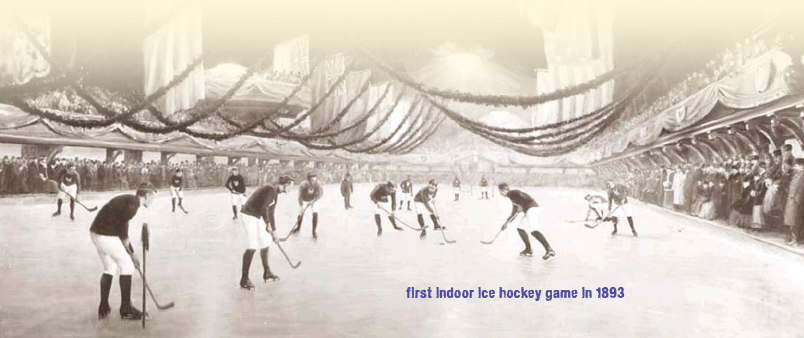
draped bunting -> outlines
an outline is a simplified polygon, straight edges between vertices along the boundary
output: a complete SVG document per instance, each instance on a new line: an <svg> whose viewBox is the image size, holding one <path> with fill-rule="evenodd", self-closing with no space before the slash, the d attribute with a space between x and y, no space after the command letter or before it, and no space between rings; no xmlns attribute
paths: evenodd
<svg viewBox="0 0 804 338"><path fill-rule="evenodd" d="M46 76L50 71L50 65L39 52L20 28L12 15L0 14L0 86L25 84L33 78ZM49 18L40 16L24 16L19 18L24 23L47 52L50 52L51 27Z"/></svg>
<svg viewBox="0 0 804 338"><path fill-rule="evenodd" d="M381 155L354 154L343 150L312 150L296 142L276 139L267 139L251 136L240 136L222 141L215 141L199 139L180 132L161 134L142 133L120 124L114 124L100 128L87 129L67 126L56 122L46 120L26 113L14 106L0 104L0 139L14 138L16 142L49 143L69 144L82 146L116 148L145 148L150 151L168 150L178 152L213 154L224 156L234 151L254 154L252 156L269 156L310 160L319 160L323 158L353 162L370 163L394 163L414 165L449 165L448 159L442 156L400 155ZM97 116L86 116L87 119L101 119ZM65 113L49 110L60 115Z"/></svg>
<svg viewBox="0 0 804 338"><path fill-rule="evenodd" d="M297 84L282 83L269 80L257 74L247 80L232 98L232 101L267 102L278 103L288 95L292 93ZM241 65L229 64L222 64L206 71L206 96L210 99L217 99L224 95L246 72L247 68ZM310 90L305 86L298 94L289 101L288 105L299 107L306 109L310 107L311 103Z"/></svg>
<svg viewBox="0 0 804 338"><path fill-rule="evenodd" d="M649 145L658 139L663 131L676 132L694 125L710 115L717 104L734 109L751 109L780 99L791 93L790 89L783 76L784 72L792 63L790 56L778 50L772 50L746 63L747 64L737 71L722 78L658 114L647 119L626 131L618 134L610 134L594 142L598 148L589 147L565 158L575 163L587 163L605 158L624 151L632 144L639 146Z"/></svg>
<svg viewBox="0 0 804 338"><path fill-rule="evenodd" d="M202 15L198 4L183 8L170 20L153 33L145 37L143 47L145 67L144 88L145 94L149 95L168 83L177 75L181 73L197 59L202 55ZM163 97L159 99L157 107L168 115L178 111L191 108L200 100L205 98L203 62L182 83L168 91ZM163 17L180 4L174 1L147 1L145 26L147 26L153 21Z"/></svg>
<svg viewBox="0 0 804 338"><path fill-rule="evenodd" d="M345 81L346 83L346 94L343 98L341 106L346 105L348 100L360 95L357 101L353 103L346 115L341 122L342 125L348 126L362 118L368 109L369 97L370 93L368 91L360 96L361 89L369 82L371 75L371 71L367 70L350 74ZM345 143L364 135L366 128L366 122L348 132L339 135L337 142L341 143Z"/></svg>

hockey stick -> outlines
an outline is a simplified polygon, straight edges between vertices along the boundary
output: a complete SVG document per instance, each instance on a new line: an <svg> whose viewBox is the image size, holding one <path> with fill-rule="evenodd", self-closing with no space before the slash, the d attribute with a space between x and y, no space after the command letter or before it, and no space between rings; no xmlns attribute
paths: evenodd
<svg viewBox="0 0 804 338"><path fill-rule="evenodd" d="M442 228L443 229L438 230L442 235L443 238L445 242L449 244L453 244L457 242L456 240L450 240L446 237L445 232L446 231ZM440 217L439 218L440 220Z"/></svg>
<svg viewBox="0 0 804 338"><path fill-rule="evenodd" d="M297 228L301 226L302 225L298 223L298 219L297 221L292 228L288 234L284 237L279 239L280 242L284 242L288 240L296 231ZM308 204L302 211L299 216L303 216L304 215L311 204Z"/></svg>
<svg viewBox="0 0 804 338"><path fill-rule="evenodd" d="M604 220L610 218L613 213L617 211L620 206L621 205L617 205L612 211L608 213L608 216L602 218L595 221L594 225L590 225L585 222L583 223L585 227L592 229L593 229L600 225Z"/></svg>
<svg viewBox="0 0 804 338"><path fill-rule="evenodd" d="M94 212L98 210L98 206L88 207L85 205L74 196L68 193L68 192L61 188L61 186L57 181L50 179L45 178L40 172L39 178L48 183L53 182L57 187L60 191L66 194L75 200L75 202L89 212Z"/></svg>
<svg viewBox="0 0 804 338"><path fill-rule="evenodd" d="M497 232L497 233L493 238L491 241L482 241L481 239L480 243L487 245L489 245L493 243L504 230L502 229Z"/></svg>
<svg viewBox="0 0 804 338"><path fill-rule="evenodd" d="M159 310L165 310L174 307L174 302L169 302L166 304L160 304L154 295L146 281L140 268L136 267L140 275L143 280L143 284L145 285L148 292Z"/></svg>
<svg viewBox="0 0 804 338"><path fill-rule="evenodd" d="M280 241L282 240L277 240L276 236L275 236L273 231L270 231L271 236L273 237L274 241L286 259L289 264L293 269L297 269L301 264L301 261L298 262L294 264L292 262L287 254L281 246Z"/></svg>
<svg viewBox="0 0 804 338"><path fill-rule="evenodd" d="M381 208L387 215L398 221L408 228L413 230L416 231L420 231L427 228L416 228L411 226L405 222L400 219L390 212L389 212L383 208Z"/></svg>
<svg viewBox="0 0 804 338"><path fill-rule="evenodd" d="M184 209L183 205L180 204L178 205L180 209L181 210L186 214L190 214L189 213L188 211Z"/></svg>
<svg viewBox="0 0 804 338"><path fill-rule="evenodd" d="M457 242L458 241L453 240L450 240L446 237L444 228L442 223L442 228L439 230L437 231L440 231L445 242L449 244L453 244ZM433 206L434 210L436 213L435 215L437 220L438 220L440 224L440 218L435 201L433 201Z"/></svg>

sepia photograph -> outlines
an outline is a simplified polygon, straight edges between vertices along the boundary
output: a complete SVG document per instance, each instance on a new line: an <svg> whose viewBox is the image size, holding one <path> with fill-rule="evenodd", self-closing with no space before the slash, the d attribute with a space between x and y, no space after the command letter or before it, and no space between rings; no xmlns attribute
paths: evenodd
<svg viewBox="0 0 804 338"><path fill-rule="evenodd" d="M4 0L0 8L0 337L601 337L697 337L804 338L804 19L804 3L778 0L263 0Z"/></svg>

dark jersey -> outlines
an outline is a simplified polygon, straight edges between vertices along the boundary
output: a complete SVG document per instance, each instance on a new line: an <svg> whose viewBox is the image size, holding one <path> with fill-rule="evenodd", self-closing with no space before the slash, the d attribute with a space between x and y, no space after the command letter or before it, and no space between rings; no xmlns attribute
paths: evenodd
<svg viewBox="0 0 804 338"><path fill-rule="evenodd" d="M370 195L371 200L375 203L382 202L387 202L389 201L388 197L390 196L393 210L395 210L396 198L395 189L389 189L387 185L383 184L378 184L372 191Z"/></svg>
<svg viewBox="0 0 804 338"><path fill-rule="evenodd" d="M77 172L71 173L73 174L68 173L66 169L62 169L59 173L56 180L57 182L65 185L66 186L76 185L80 185L80 177Z"/></svg>
<svg viewBox="0 0 804 338"><path fill-rule="evenodd" d="M486 187L488 186L488 182L486 178L485 177L481 179L480 184L481 187Z"/></svg>
<svg viewBox="0 0 804 338"><path fill-rule="evenodd" d="M171 179L171 183L170 183L172 187L180 188L182 187L183 177L181 177L177 175L174 174Z"/></svg>
<svg viewBox="0 0 804 338"><path fill-rule="evenodd" d="M246 188L244 180L242 176L238 174L239 175L231 175L227 180L225 184L226 188L234 193L242 194L246 192Z"/></svg>
<svg viewBox="0 0 804 338"><path fill-rule="evenodd" d="M300 185L299 190L299 200L308 202L319 199L323 195L323 190L320 184L316 183L310 183L309 181L305 181Z"/></svg>
<svg viewBox="0 0 804 338"><path fill-rule="evenodd" d="M527 212L530 208L534 207L538 207L538 205L534 199L528 194L518 190L510 190L506 196L513 202L514 208L512 214L516 213L517 210L521 210L523 212Z"/></svg>
<svg viewBox="0 0 804 338"><path fill-rule="evenodd" d="M412 193L412 184L409 179L408 181L406 178L400 185L401 189L403 193L408 194Z"/></svg>
<svg viewBox="0 0 804 338"><path fill-rule="evenodd" d="M628 195L627 188L621 184L617 184L612 188L608 189L609 207L610 209L612 202L618 205L622 205L628 203L627 196Z"/></svg>
<svg viewBox="0 0 804 338"><path fill-rule="evenodd" d="M428 189L428 187L422 187L416 194L414 198L414 202L424 203L426 204L433 200L435 196L436 191L435 191L431 194Z"/></svg>
<svg viewBox="0 0 804 338"><path fill-rule="evenodd" d="M121 240L128 239L128 232L129 222L136 214L140 205L139 198L134 195L127 194L118 196L113 198L101 208L94 220L90 228L91 232L101 235L110 236L118 236Z"/></svg>
<svg viewBox="0 0 804 338"><path fill-rule="evenodd" d="M277 187L271 185L267 185L259 188L250 196L241 208L242 213L258 218L262 218L267 223L274 224L274 213L278 198L279 191Z"/></svg>

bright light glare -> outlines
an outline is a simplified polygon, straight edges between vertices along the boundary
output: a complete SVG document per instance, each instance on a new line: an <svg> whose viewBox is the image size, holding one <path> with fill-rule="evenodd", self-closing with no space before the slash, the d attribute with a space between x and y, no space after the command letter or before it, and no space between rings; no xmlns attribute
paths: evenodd
<svg viewBox="0 0 804 338"><path fill-rule="evenodd" d="M482 60L478 55L471 53L455 53L447 56L447 61L462 75L468 75L472 73L480 64Z"/></svg>

